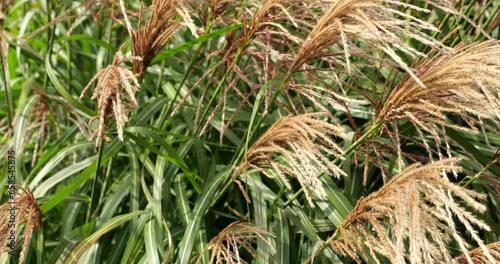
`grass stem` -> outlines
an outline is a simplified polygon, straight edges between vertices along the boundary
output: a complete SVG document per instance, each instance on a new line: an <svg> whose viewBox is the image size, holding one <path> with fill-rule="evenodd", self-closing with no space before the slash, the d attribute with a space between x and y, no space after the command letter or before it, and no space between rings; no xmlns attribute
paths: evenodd
<svg viewBox="0 0 500 264"><path fill-rule="evenodd" d="M104 148L105 142L106 141L102 140L101 141L98 148L98 153L96 169L96 173L92 183L91 199L89 208L88 208L86 220L87 223L90 222L92 217L93 217L93 213L96 209L99 201L99 188L98 183L99 185L99 179L101 179L102 170L101 169L103 152Z"/></svg>
<svg viewBox="0 0 500 264"><path fill-rule="evenodd" d="M459 184L461 186L465 188L467 187L478 179L487 171L494 165L500 163L500 149L497 153L491 160L482 170L475 174L475 175L465 182L465 180L468 178L463 179Z"/></svg>

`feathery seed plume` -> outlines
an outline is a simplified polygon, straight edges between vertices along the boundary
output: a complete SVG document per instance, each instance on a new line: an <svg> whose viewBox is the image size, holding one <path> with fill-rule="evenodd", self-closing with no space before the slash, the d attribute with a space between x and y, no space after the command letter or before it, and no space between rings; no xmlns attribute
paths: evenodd
<svg viewBox="0 0 500 264"><path fill-rule="evenodd" d="M91 139L97 135L96 144L97 146L102 139L107 139L106 132L110 121L113 116L116 121L118 134L118 138L123 141L123 125L128 119L126 114L134 108L138 107L138 103L135 97L135 92L139 91L139 84L136 76L127 68L119 67L124 61L138 61L143 60L139 57L135 56L127 58L122 54L123 44L115 55L113 63L102 70L94 76L83 90L81 94L80 99L82 98L89 87L98 79L99 79L91 99L97 99L99 116L92 118L88 124L99 118L99 123L98 127L94 132ZM122 97L126 98L128 102L123 102Z"/></svg>
<svg viewBox="0 0 500 264"><path fill-rule="evenodd" d="M275 249L269 240L272 235L266 231L249 223L234 222L229 225L208 243L204 250L211 250L212 252L209 263L214 263L218 264L225 263L241 263L246 264L247 262L242 259L239 252L240 248L245 250L255 258L257 257L255 250L252 245L257 238L261 239L270 247L271 252L275 252ZM197 264L200 260L198 258Z"/></svg>
<svg viewBox="0 0 500 264"><path fill-rule="evenodd" d="M360 39L372 46L388 54L399 66L407 71L420 85L424 86L409 67L395 52L399 50L412 57L420 56L424 57L425 55L406 44L404 37L409 37L431 47L441 50L446 50L445 46L433 38L425 34L422 30L440 31L431 24L421 20L409 13L402 12L396 9L402 6L414 12L422 12L429 13L430 10L406 3L406 1L394 0L373 1L369 0L340 0L334 2L312 31L298 52L291 66L291 71L296 71L304 64L310 60L319 58L329 55L323 50L335 44L341 43L343 47L348 70L350 73L350 46L354 46L352 39ZM451 10L446 7L445 1L438 0L425 2Z"/></svg>
<svg viewBox="0 0 500 264"><path fill-rule="evenodd" d="M222 15L225 10L230 6L238 4L237 3L237 1L231 0L214 0L210 1L206 1L209 8L210 12L210 17L209 19L213 21L215 20Z"/></svg>
<svg viewBox="0 0 500 264"><path fill-rule="evenodd" d="M47 93L43 89L36 88L34 92L36 97L33 107L29 113L27 119L31 125L28 128L25 134L25 138L19 152L23 152L25 146L29 139L34 135L36 136L31 166L34 167L38 156L40 155L39 150L43 151L44 142L46 142L50 140L52 129L55 130L56 137L59 137L61 124L56 122L56 118L68 119L79 128L83 135L87 129L84 121L76 112L72 105L67 102L62 96L54 96ZM15 118L16 121L23 117L19 113Z"/></svg>
<svg viewBox="0 0 500 264"><path fill-rule="evenodd" d="M150 5L151 15L146 21L144 26L142 23L142 19L143 13L142 6L139 15L138 30L134 31L127 21L129 33L131 35L133 52L134 56L142 57L142 60L134 60L134 73L140 76L142 76L151 62L161 49L163 49L168 41L177 31L181 26L181 22L175 19L176 15L183 10L178 0L153 0L151 7Z"/></svg>
<svg viewBox="0 0 500 264"><path fill-rule="evenodd" d="M257 94L263 83L276 77L280 63L271 63L274 59L282 62L289 59L290 54L286 54L286 50L296 50L295 46L302 41L300 37L302 32L308 32L311 28L309 21L314 20L318 9L321 9L324 4L325 0L267 0L265 1L248 1L248 8L244 7L239 8L240 15L236 22L245 24L241 29L228 32L225 37L226 41L225 47L209 55L209 57L216 56L223 57L224 71L230 72L231 79L222 80L228 84L218 92L222 95L219 101L206 117L201 113L206 104L201 103L214 85L218 86L218 84L207 84L198 102L195 120L195 124L201 124L200 136L204 133L217 113L222 112L221 120L221 142L225 132L229 127L239 111L248 105L252 105L250 98ZM228 111L231 99L229 95L235 95L237 105L233 111ZM184 97L174 110L178 110L188 97ZM199 85L195 83L189 91L189 96ZM242 63L238 63L240 58L247 58L243 68ZM203 77L217 76L217 74L211 73ZM236 84L241 82L245 83L246 88ZM218 69L215 65L210 71ZM267 99L264 103L267 109ZM268 94L273 93L270 88ZM230 116L226 114L232 112Z"/></svg>
<svg viewBox="0 0 500 264"><path fill-rule="evenodd" d="M454 263L461 264L467 264L471 263L476 264L487 264L492 263L490 259L488 259L484 253L483 249L479 247L469 252L470 260L471 258L472 262L469 262L466 255L462 255L454 259ZM500 241L492 243L486 245L486 247L496 262L493 263L498 263L500 260Z"/></svg>
<svg viewBox="0 0 500 264"><path fill-rule="evenodd" d="M334 236L329 241L332 249L344 255L349 256L360 263L359 252L366 261L370 254L378 264L377 254L384 256L394 263L452 263L453 259L446 247L455 240L469 260L470 256L468 250L469 246L457 229L455 221L459 221L465 228L467 232L480 246L484 251L487 258L492 262L493 259L480 237L475 226L489 231L489 226L459 205L462 203L477 211L482 212L486 211L486 206L476 200L486 196L456 185L443 176L443 172L461 171L461 167L457 165L458 159L447 159L438 162L434 162L426 165L414 164L406 168L379 190L358 201L354 209L344 220Z"/></svg>
<svg viewBox="0 0 500 264"><path fill-rule="evenodd" d="M19 259L19 263L23 263L26 257L33 232L40 229L42 225L42 212L32 193L29 188L25 189L18 185L12 185L17 188L21 189L23 193L15 199L14 203L15 207L15 218L14 225L16 229L16 233L19 233L19 226L25 224L24 231L22 238L24 242ZM9 236L12 229L10 220L11 202L0 206L0 252L10 250L7 243L8 236Z"/></svg>
<svg viewBox="0 0 500 264"><path fill-rule="evenodd" d="M451 55L442 54L422 63L417 74L419 79L428 87L423 89L413 78L406 76L390 94L377 116L377 121L386 121L408 120L414 124L420 134L420 128L430 133L436 141L440 142L439 127L447 127L459 130L477 133L488 130L498 132L500 113L500 83L498 79L500 75L500 41L487 41L485 42L457 46ZM459 117L466 124L458 124L449 118L450 114ZM488 126L486 119L490 121ZM427 151L431 152L427 145Z"/></svg>
<svg viewBox="0 0 500 264"><path fill-rule="evenodd" d="M329 155L342 159L343 150L329 137L334 136L344 138L346 137L344 130L339 126L315 118L327 115L326 113L312 113L293 116L283 117L270 127L252 146L248 151L246 157L235 172L234 177L246 172L249 169L256 169L268 177L273 178L274 174L268 170L274 170L283 181L287 188L292 189L286 176L292 177L297 179L303 187L305 195L310 205L314 207L310 193L310 190L322 198L326 195L321 182L317 177L320 171L336 177L339 177L345 173L330 161ZM278 156L284 158L285 162L279 161Z"/></svg>

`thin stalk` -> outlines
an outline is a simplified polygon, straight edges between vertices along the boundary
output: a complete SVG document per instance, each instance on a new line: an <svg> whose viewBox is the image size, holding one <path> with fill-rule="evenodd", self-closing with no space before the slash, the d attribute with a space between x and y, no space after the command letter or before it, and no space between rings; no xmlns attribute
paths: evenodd
<svg viewBox="0 0 500 264"><path fill-rule="evenodd" d="M181 89L191 72L194 66L197 62L198 57L201 52L202 47L203 47L202 43L200 43L194 55L191 60L187 70L182 80L179 85L173 98L169 105L168 110L166 110L165 115L160 117L160 120L158 124L163 124L165 118L170 114L173 107L175 101L179 95ZM209 24L205 30L205 32L209 32L212 28L212 24Z"/></svg>
<svg viewBox="0 0 500 264"><path fill-rule="evenodd" d="M68 74L68 84L71 84L72 82L72 50L73 50L69 42L66 42L66 51L68 58L66 65L67 70ZM71 28L71 24L69 20L68 20L66 24L67 28Z"/></svg>
<svg viewBox="0 0 500 264"><path fill-rule="evenodd" d="M231 162L233 170L234 170L242 157L247 151L249 143L251 139L255 134L263 120L265 119L266 115L262 115L257 121L255 127L251 123L249 128L253 127L255 129L249 129L247 134L245 134L240 144L236 150L237 155L233 157ZM289 71L278 87L276 91L270 101L270 105L275 101L279 93L288 82L290 79L293 73ZM216 199L226 191L229 187L233 180L229 180L223 188L219 195Z"/></svg>
<svg viewBox="0 0 500 264"><path fill-rule="evenodd" d="M493 2L493 0L491 0L486 3L482 5L484 6L480 9L480 11L476 13L473 19L473 21L477 21L479 22L475 28L477 30L476 35L474 39L476 41L480 41L480 38L484 39L485 36L481 33L485 32L488 33L490 32L487 32L487 28L489 27L488 20L489 22L491 17L492 18L500 6L500 5L496 6L495 9L497 9L491 12L491 14L494 14L490 16L489 17L485 23L481 23L481 17L485 14L486 10L490 8Z"/></svg>
<svg viewBox="0 0 500 264"><path fill-rule="evenodd" d="M201 51L202 47L201 43L200 43L194 55L191 60L187 70L183 77L183 78L179 85L173 98L167 108L167 105L164 105L160 113L160 115L156 122L155 127L160 128L165 125L166 118L168 117L171 112L173 105L180 93L181 89L191 72L196 62ZM163 74L160 74L157 82L156 89L156 94L158 94L163 78ZM161 66L161 73L163 73L166 63L163 59ZM211 28L211 23L204 31L208 33ZM146 150L145 154L146 156L149 154L149 150ZM151 123L154 122L153 118L152 116ZM154 141L150 138L150 142Z"/></svg>
<svg viewBox="0 0 500 264"><path fill-rule="evenodd" d="M96 197L99 192L98 189L98 181L101 177L102 172L100 168L101 166L104 147L105 141L103 140L102 139L98 148L98 153L96 169L96 173L92 183L91 200L90 205L87 212L86 223L90 222L92 216L92 212L97 209L98 197Z"/></svg>
<svg viewBox="0 0 500 264"><path fill-rule="evenodd" d="M284 193L286 189L285 186L282 186L279 191L269 209L267 213L267 220L269 224L272 220L272 217L274 214L275 209L278 202L280 200Z"/></svg>
<svg viewBox="0 0 500 264"><path fill-rule="evenodd" d="M239 61L244 50L247 46L248 42L245 42L238 50L233 61L225 72L218 84L211 98L200 119L203 123L203 121L207 115L211 105L212 105L215 100L217 95L221 89L230 73L232 69ZM203 125L197 125L197 127L194 134L195 136L199 133L202 126Z"/></svg>
<svg viewBox="0 0 500 264"><path fill-rule="evenodd" d="M493 14L497 14L499 12L500 8L500 4L499 4L495 6L493 10L491 10L490 14L491 14L488 18L485 23L485 27L489 27L491 25L492 21L496 16ZM480 35L478 35L475 40L477 41ZM490 5L490 3L487 4ZM494 29L493 27L492 30ZM492 32L487 32L490 33Z"/></svg>
<svg viewBox="0 0 500 264"><path fill-rule="evenodd" d="M498 1L496 0L489 0L488 2L484 4L482 9L478 12L477 17L478 18L479 18L484 15L484 14L492 5L494 1ZM493 14L498 14L494 11L498 10L499 7L500 9L500 5L498 5L494 8L497 10L491 10L493 11L489 13L491 14L488 18L489 21L491 19L496 16ZM483 24L486 26L488 26L488 24L486 23ZM475 18L474 21L475 21L479 20Z"/></svg>
<svg viewBox="0 0 500 264"><path fill-rule="evenodd" d="M489 168L496 164L500 163L500 155L496 155L484 168L467 181L465 182L466 179L464 179L458 184L465 188L467 187L481 177L481 175L485 173ZM498 153L500 153L499 151Z"/></svg>
<svg viewBox="0 0 500 264"><path fill-rule="evenodd" d="M234 170L242 157L247 151L250 140L255 134L258 128L263 121L267 115L262 115L257 121L255 126L249 125L255 129L249 129L247 134L245 134L243 139L242 139L240 144L236 150L237 155L232 158L231 162L233 171ZM285 77L280 84L277 89L270 101L270 104L275 101L277 97L280 92L290 79L293 73L290 71L288 71ZM215 197L214 201L217 201L227 190L231 185L234 174L229 182L227 182L219 194ZM242 52L246 46L248 42L244 42L246 43L239 49L234 62L231 66L236 64L238 58L239 61L239 56ZM222 85L223 82L221 80L217 88ZM224 77L228 77L226 76L230 69L228 69Z"/></svg>
<svg viewBox="0 0 500 264"><path fill-rule="evenodd" d="M239 164L240 159L243 155L243 154L247 152L249 143L252 138L253 138L259 127L263 121L263 120L268 116L263 114L257 121L255 125L251 124L249 124L250 128L254 128L253 129L249 129L247 134L245 134L243 139L238 147L236 151L239 154L232 160L233 168L238 162ZM277 97L285 85L287 84L291 77L293 73L289 71L285 77L283 79L277 89L273 94L273 96L269 102L270 106L277 98ZM242 152L243 143L244 141L245 147Z"/></svg>
<svg viewBox="0 0 500 264"><path fill-rule="evenodd" d="M8 51L6 42L3 36L3 31L4 17L0 18L0 65L2 72L2 80L4 84L4 87L6 95L7 112L8 120L8 125L12 132L13 129L12 125L13 117L13 100L10 85L10 81L8 71ZM5 2L0 6L3 10ZM0 13L2 12L0 9Z"/></svg>
<svg viewBox="0 0 500 264"><path fill-rule="evenodd" d="M253 130L249 129L247 135L246 133L245 146L244 151L240 151L235 161L239 161L239 160L243 154L248 152L248 148L250 141L254 136L256 132L265 118L267 116L263 114L258 120ZM275 92L274 92L269 104L273 104L282 90L284 86L288 83L293 73L289 70L286 75L279 85ZM268 211L267 216L267 221L270 222L271 218L274 213L274 209L281 196L284 194L285 188L286 187L282 186L276 198L271 205ZM245 158L246 160L246 155Z"/></svg>
<svg viewBox="0 0 500 264"><path fill-rule="evenodd" d="M330 241L333 241L339 238L340 235L339 228L337 228L332 236L325 241L321 246L317 248L313 255L308 258L305 263L308 264L312 262L313 258L317 256L328 247ZM345 229L349 228L350 224L350 223L343 228Z"/></svg>
<svg viewBox="0 0 500 264"><path fill-rule="evenodd" d="M467 21L466 17L470 17L471 14L473 10L474 4L475 3L473 3L469 5L466 11L462 13L464 15L461 15L457 21L456 25L461 25L465 24L462 28L464 33L462 33L462 29L460 32L461 38L455 38L450 46L450 47L454 47L458 42L463 40L464 38L463 34L464 34L469 30L472 25L468 24L470 23L465 23L463 22L468 22L471 20ZM466 26L469 25L468 27Z"/></svg>
<svg viewBox="0 0 500 264"><path fill-rule="evenodd" d="M231 71L231 70L239 61L250 40L251 39L247 38L238 50L232 62L228 68L225 72L218 84L208 104L200 119L200 120L204 120L219 91L220 91ZM225 192L229 188L231 181L229 181L223 188L215 198L214 201L217 201ZM200 130L203 125L198 125L193 135L196 137ZM233 169L235 168L234 161L239 159L244 153L240 151L236 159L233 159ZM192 67L191 64L189 69L188 67L188 73L184 76L183 83L186 79ZM182 85L182 82L178 89L176 95L179 92ZM193 58L192 63L194 66L195 59ZM201 44L197 50L200 51L201 48ZM171 103L172 106L174 100Z"/></svg>
<svg viewBox="0 0 500 264"><path fill-rule="evenodd" d="M95 217L99 208L99 201L102 195L101 192L104 192L105 190L106 180L105 182L103 187L99 189L99 179L103 179L107 180L106 175L103 175L101 167L102 165L102 158L105 144L105 140L101 140L98 150L97 164L95 177L92 184L91 199L91 203L87 213L87 222L89 222L91 218ZM112 42L112 27L109 23L104 34L107 36L100 36L107 38L109 44ZM112 52L107 52L104 63L108 64L113 58ZM103 34L102 30L100 33Z"/></svg>
<svg viewBox="0 0 500 264"><path fill-rule="evenodd" d="M110 175L114 164L113 163L114 159L115 158L111 157L108 162L107 165L108 165L104 175L104 179L101 190L100 189L99 199L101 202L104 198L106 190L108 187L111 179L111 175ZM98 210L102 207L103 203L99 203L94 212L91 216L93 218L97 216L97 214ZM104 165L103 168L104 170Z"/></svg>
<svg viewBox="0 0 500 264"><path fill-rule="evenodd" d="M253 38L255 31L252 31L247 34L243 42L240 47L239 47L235 56L232 62L224 74L222 78L219 82L202 116L200 120L204 120L209 110L219 91L222 87L230 73L232 69L239 61L240 60L244 50L247 48ZM198 134L201 126L198 126L195 132L195 135ZM235 160L234 158L233 161Z"/></svg>
<svg viewBox="0 0 500 264"><path fill-rule="evenodd" d="M328 247L329 243L329 241L335 240L339 235L338 230L340 229L337 229L332 237L327 240L318 248L316 250L313 254L313 255L308 258L305 263L306 264L308 264L312 262L313 258L317 256Z"/></svg>
<svg viewBox="0 0 500 264"><path fill-rule="evenodd" d="M166 60L161 61L160 72L158 79L157 80L155 94L159 94L160 88L163 81L163 75L162 73L164 72L166 65ZM175 101L175 96L174 99Z"/></svg>
<svg viewBox="0 0 500 264"><path fill-rule="evenodd" d="M4 54L0 55L2 74L2 79L4 86L6 96L7 112L8 121L8 125L11 130L13 130L12 124L13 120L13 100L11 90L9 77L8 72L8 64L7 57L4 61L3 55ZM2 54L4 51L7 55L7 50L3 51L4 45L7 46L2 38L2 43L0 43L1 47L0 47ZM0 34L3 34L3 29L0 29Z"/></svg>

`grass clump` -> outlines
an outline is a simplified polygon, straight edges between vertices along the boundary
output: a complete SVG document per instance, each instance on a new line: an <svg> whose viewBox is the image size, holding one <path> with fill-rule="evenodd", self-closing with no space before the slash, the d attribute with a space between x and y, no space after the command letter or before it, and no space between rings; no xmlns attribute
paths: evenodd
<svg viewBox="0 0 500 264"><path fill-rule="evenodd" d="M499 5L498 1L398 0L330 0L106 1L44 1L39 2L1 1L0 10L0 137L1 171L14 175L16 185L26 186L16 197L17 245L13 256L2 247L0 263L199 263L456 263L498 263L500 122L500 52ZM3 212L11 198L6 187L0 187L0 204ZM0 216L0 234L10 232L5 211ZM0 177L0 186L6 186L7 178ZM89 120L90 134L83 120ZM93 87L92 97L84 96Z"/></svg>

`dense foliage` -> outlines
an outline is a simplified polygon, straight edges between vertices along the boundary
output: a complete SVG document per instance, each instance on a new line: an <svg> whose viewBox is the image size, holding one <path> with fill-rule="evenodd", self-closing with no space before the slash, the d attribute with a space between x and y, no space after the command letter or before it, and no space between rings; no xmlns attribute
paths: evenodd
<svg viewBox="0 0 500 264"><path fill-rule="evenodd" d="M500 1L491 0L206 0L167 0L131 1L116 0L54 1L1 0L0 157L0 263L307 263L493 263L500 260L500 132Z"/></svg>

